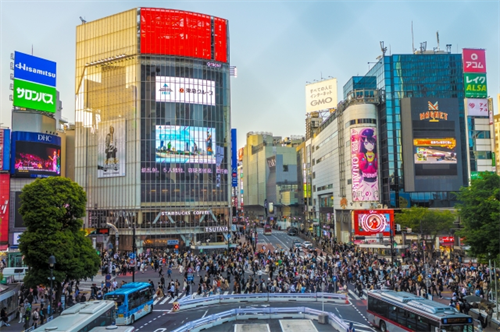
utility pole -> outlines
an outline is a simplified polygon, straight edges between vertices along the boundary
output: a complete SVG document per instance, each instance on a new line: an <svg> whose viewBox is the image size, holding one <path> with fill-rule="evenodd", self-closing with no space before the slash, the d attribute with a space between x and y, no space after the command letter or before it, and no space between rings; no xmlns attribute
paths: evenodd
<svg viewBox="0 0 500 332"><path fill-rule="evenodd" d="M135 217L134 219L132 231L133 231L133 236L132 241L133 239L132 248L134 256L135 265L133 268L132 282L135 282L135 272L137 265L137 255L136 250L137 252L136 241L136 232Z"/></svg>

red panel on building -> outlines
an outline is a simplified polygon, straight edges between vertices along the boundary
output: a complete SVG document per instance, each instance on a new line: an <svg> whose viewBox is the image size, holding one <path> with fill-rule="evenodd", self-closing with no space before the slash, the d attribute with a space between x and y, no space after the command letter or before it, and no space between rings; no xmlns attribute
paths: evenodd
<svg viewBox="0 0 500 332"><path fill-rule="evenodd" d="M227 25L226 20L218 18L214 18L215 44L215 60L221 62L227 62Z"/></svg>
<svg viewBox="0 0 500 332"><path fill-rule="evenodd" d="M354 217L354 234L361 236L374 236L379 233L381 233L385 236L390 236L390 229L394 230L394 210L388 210L355 210L353 215Z"/></svg>
<svg viewBox="0 0 500 332"><path fill-rule="evenodd" d="M8 243L9 227L9 211L10 189L10 174L6 173L2 173L0 176L0 243Z"/></svg>
<svg viewBox="0 0 500 332"><path fill-rule="evenodd" d="M141 53L192 57L206 59L212 59L211 17L207 15L176 10L149 8L141 8L141 19L140 28L141 32L140 43L140 49ZM225 22L225 20L217 19ZM228 44L224 41L224 45Z"/></svg>

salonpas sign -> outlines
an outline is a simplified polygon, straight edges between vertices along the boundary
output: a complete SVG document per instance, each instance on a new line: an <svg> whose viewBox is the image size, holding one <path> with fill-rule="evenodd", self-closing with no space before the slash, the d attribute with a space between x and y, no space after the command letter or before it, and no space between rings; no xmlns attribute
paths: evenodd
<svg viewBox="0 0 500 332"><path fill-rule="evenodd" d="M14 88L13 105L18 107L54 113L56 112L56 88L38 84L16 79L14 79Z"/></svg>

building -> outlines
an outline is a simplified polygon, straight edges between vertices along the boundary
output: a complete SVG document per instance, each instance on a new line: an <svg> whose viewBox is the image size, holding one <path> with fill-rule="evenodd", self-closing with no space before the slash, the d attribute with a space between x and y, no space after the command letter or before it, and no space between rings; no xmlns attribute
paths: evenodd
<svg viewBox="0 0 500 332"><path fill-rule="evenodd" d="M242 180L244 184L243 197L245 216L251 220L268 220L272 222L277 221L282 221L298 214L298 201L297 162L296 147L303 142L303 136L292 136L284 139L266 132L248 132L247 141L243 151L243 172Z"/></svg>
<svg viewBox="0 0 500 332"><path fill-rule="evenodd" d="M231 187L231 171L229 33L227 20L199 13L157 8L137 8L79 25L76 30L76 76L75 80L76 106L76 156L75 179L87 192L87 228L113 228L119 234L119 249L132 250L134 227L138 251L149 248L173 248L197 245L201 243L224 243L223 234L230 227Z"/></svg>

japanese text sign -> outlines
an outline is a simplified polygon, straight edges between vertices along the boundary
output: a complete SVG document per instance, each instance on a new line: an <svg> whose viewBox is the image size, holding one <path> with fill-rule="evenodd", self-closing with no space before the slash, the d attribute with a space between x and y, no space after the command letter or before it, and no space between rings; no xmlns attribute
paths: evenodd
<svg viewBox="0 0 500 332"><path fill-rule="evenodd" d="M13 105L19 107L54 113L56 112L56 88L25 81L14 79L14 96Z"/></svg>
<svg viewBox="0 0 500 332"><path fill-rule="evenodd" d="M472 99L468 99L466 104L468 112L468 116L482 116L487 117L488 115L488 100L486 99L476 99L470 98Z"/></svg>
<svg viewBox="0 0 500 332"><path fill-rule="evenodd" d="M463 49L463 73L486 73L486 67L485 50L481 49Z"/></svg>
<svg viewBox="0 0 500 332"><path fill-rule="evenodd" d="M306 98L306 112L308 113L321 110L336 108L337 106L337 79L333 78L332 79L326 80L316 83L309 84L305 86Z"/></svg>
<svg viewBox="0 0 500 332"><path fill-rule="evenodd" d="M480 73L464 73L464 82L465 98L487 98L487 85L486 74Z"/></svg>

